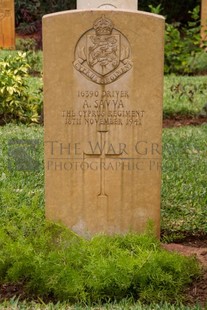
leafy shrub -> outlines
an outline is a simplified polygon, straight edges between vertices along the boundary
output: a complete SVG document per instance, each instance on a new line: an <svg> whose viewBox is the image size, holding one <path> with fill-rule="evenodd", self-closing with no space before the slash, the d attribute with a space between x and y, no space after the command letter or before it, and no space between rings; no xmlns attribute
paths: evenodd
<svg viewBox="0 0 207 310"><path fill-rule="evenodd" d="M37 75L42 73L42 52L38 50L37 49L37 42L35 39L31 38L25 38L21 39L17 39L16 42L16 50L23 51L27 52L25 54L25 55L27 63L29 66L28 73L31 75Z"/></svg>
<svg viewBox="0 0 207 310"><path fill-rule="evenodd" d="M195 0L181 1L175 0L177 1L161 0L139 0L138 3L139 10L148 11L150 11L148 6L153 5L151 6L156 7L160 4L163 9L162 14L167 17L167 21L168 23L172 23L176 21L180 23L183 25L187 24L187 23L191 17L189 13L189 11L193 10L194 7L198 5L200 6L201 4L201 0Z"/></svg>
<svg viewBox="0 0 207 310"><path fill-rule="evenodd" d="M27 34L33 33L37 31L37 25L41 18L40 1L38 0L29 0L31 1L23 0L17 0L19 1L15 1L15 15L17 30L19 29L20 32Z"/></svg>
<svg viewBox="0 0 207 310"><path fill-rule="evenodd" d="M16 41L16 50L27 51L34 50L32 51L36 50L36 46L37 44L35 39L31 38L27 38L21 39L23 38L17 38Z"/></svg>
<svg viewBox="0 0 207 310"><path fill-rule="evenodd" d="M40 51L36 51L30 50L26 52L26 58L27 62L29 65L29 74L34 76L35 75L41 75L42 73L42 53Z"/></svg>
<svg viewBox="0 0 207 310"><path fill-rule="evenodd" d="M28 79L27 81L29 66L26 59L26 54L20 52L15 55L10 55L6 56L3 60L0 60L0 103L1 101L0 110L0 116L1 120L5 123L12 121L20 121L24 123L33 122L37 122L39 117L38 112L42 104L40 95L36 94L31 94L28 84Z"/></svg>
<svg viewBox="0 0 207 310"><path fill-rule="evenodd" d="M190 69L189 71L194 75L206 75L207 73L207 53L203 49L199 49L201 50L197 52L193 55L188 58L188 65ZM206 43L205 44L206 46Z"/></svg>
<svg viewBox="0 0 207 310"><path fill-rule="evenodd" d="M206 56L206 52L205 50L206 42L203 42L201 47L200 24L199 5L191 12L192 21L188 22L187 26L180 29L179 23L170 24L166 23L165 40L165 73L187 74L191 74L199 70L203 71L207 71Z"/></svg>
<svg viewBox="0 0 207 310"><path fill-rule="evenodd" d="M0 230L0 283L24 283L24 288L29 293L44 298L48 297L57 300L75 302L79 301L88 303L112 300L120 300L124 298L131 297L137 300L152 302L167 301L171 302L180 299L183 288L193 280L191 279L199 274L199 268L194 258L186 258L174 253L169 253L161 248L159 243L152 235L141 235L129 234L122 236L110 236L100 235L88 240L83 239L67 229L57 224L45 222L43 218L43 212L36 207L29 208L25 206L18 209L8 208L2 218L2 224Z"/></svg>
<svg viewBox="0 0 207 310"><path fill-rule="evenodd" d="M191 15L191 21L188 21L187 26L181 27L180 23L176 22L172 23L173 24L166 23L165 36L165 74L173 73L182 75L187 74L199 74L207 72L207 59L206 50L207 42L202 40L200 33L201 28L200 21L200 6L198 6L193 9L194 10L189 12ZM163 8L161 4L160 4L155 7L150 3L149 8L152 13L159 14L163 13Z"/></svg>

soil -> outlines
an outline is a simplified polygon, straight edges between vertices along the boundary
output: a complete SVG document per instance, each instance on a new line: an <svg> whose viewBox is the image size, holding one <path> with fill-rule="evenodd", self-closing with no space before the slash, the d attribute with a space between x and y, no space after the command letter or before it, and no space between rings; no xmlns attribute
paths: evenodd
<svg viewBox="0 0 207 310"><path fill-rule="evenodd" d="M191 125L196 126L204 124L204 123L207 124L207 116L190 117L188 116L176 116L173 118L165 118L163 121L163 127L166 128L176 127L187 126Z"/></svg>
<svg viewBox="0 0 207 310"><path fill-rule="evenodd" d="M200 278L196 279L191 286L187 289L185 293L186 297L186 302L189 304L199 304L204 308L202 309L207 309L207 235L206 238L202 240L191 240L182 244L173 243L169 244L163 244L163 246L166 250L170 251L174 251L186 256L195 256L199 262L201 266L202 270L202 274Z"/></svg>

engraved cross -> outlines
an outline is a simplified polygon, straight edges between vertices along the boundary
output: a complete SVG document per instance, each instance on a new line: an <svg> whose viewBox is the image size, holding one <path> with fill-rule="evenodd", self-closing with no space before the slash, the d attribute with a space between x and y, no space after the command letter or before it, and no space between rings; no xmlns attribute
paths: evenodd
<svg viewBox="0 0 207 310"><path fill-rule="evenodd" d="M99 201L106 202L107 202L108 198L108 195L106 194L105 185L105 164L106 158L112 158L117 157L117 158L123 154L123 152L119 153L115 153L111 154L105 152L105 148L106 138L105 140L106 135L108 132L107 128L106 130L99 130L98 132L100 135L100 145L99 152L93 153L85 153L84 151L84 159L87 158L96 158L100 159L100 188L98 196Z"/></svg>

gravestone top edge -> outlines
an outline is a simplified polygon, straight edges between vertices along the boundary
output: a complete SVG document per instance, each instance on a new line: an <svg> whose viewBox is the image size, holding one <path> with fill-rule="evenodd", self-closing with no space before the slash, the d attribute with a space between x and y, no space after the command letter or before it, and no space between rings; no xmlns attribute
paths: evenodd
<svg viewBox="0 0 207 310"><path fill-rule="evenodd" d="M161 15L156 14L143 11L138 11L122 9L110 10L112 9L81 9L79 10L70 10L53 13L47 14L42 17L43 20L48 18L52 18L52 17L65 15L70 14L78 14L88 12L103 12L123 13L123 12L135 14L144 16L153 17L161 20L165 20L165 17Z"/></svg>

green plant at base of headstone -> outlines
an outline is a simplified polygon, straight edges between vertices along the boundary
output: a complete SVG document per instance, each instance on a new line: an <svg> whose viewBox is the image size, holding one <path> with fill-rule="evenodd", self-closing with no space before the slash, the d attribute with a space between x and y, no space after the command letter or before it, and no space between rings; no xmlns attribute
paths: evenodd
<svg viewBox="0 0 207 310"><path fill-rule="evenodd" d="M37 94L31 94L29 89L27 80L29 67L26 57L26 53L19 53L13 56L11 55L7 56L2 60L0 62L0 103L1 101L0 110L0 114L1 120L5 123L12 121L27 123L34 122L38 122L39 117L38 112L42 104L41 100L41 96Z"/></svg>
<svg viewBox="0 0 207 310"><path fill-rule="evenodd" d="M177 254L168 252L161 248L159 241L150 234L131 234L110 236L104 235L98 235L89 240L83 239L71 231L57 224L45 222L42 209L34 205L29 207L24 206L20 208L8 207L6 211L2 213L2 224L0 230L0 283L23 283L24 290L28 293L43 299L49 297L57 301L84 302L90 304L97 302L119 301L125 298L130 298L144 302L175 302L182 299L181 295L185 287L191 283L192 279L200 275L200 269L194 258L187 258Z"/></svg>

